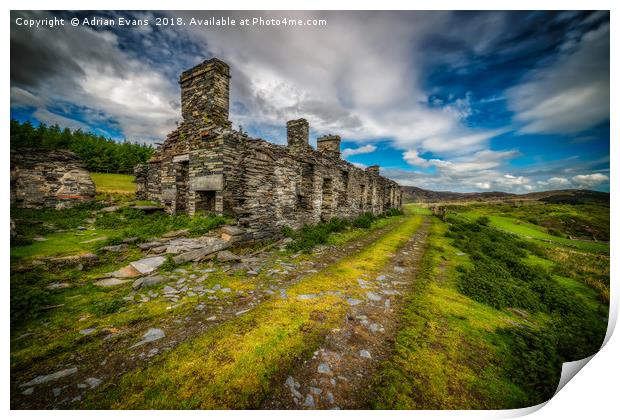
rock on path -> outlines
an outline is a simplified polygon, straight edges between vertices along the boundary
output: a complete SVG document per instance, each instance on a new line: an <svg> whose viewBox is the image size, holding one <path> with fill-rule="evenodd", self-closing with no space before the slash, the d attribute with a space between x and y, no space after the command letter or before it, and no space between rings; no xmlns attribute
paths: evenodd
<svg viewBox="0 0 620 420"><path fill-rule="evenodd" d="M65 369L51 374L38 376L30 381L20 385L20 387L29 387L38 385L52 381L60 379L73 374L77 373L78 369L76 366L71 368Z"/></svg>
<svg viewBox="0 0 620 420"><path fill-rule="evenodd" d="M130 349L133 348L140 346L144 344L152 342L161 339L165 337L165 334L163 330L156 328L151 328L143 335L143 339L137 343L131 346Z"/></svg>

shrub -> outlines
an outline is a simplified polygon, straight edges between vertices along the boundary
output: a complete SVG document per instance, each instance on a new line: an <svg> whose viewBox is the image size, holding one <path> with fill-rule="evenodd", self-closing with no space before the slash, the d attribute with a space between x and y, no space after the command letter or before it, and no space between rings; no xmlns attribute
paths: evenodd
<svg viewBox="0 0 620 420"><path fill-rule="evenodd" d="M395 208L390 208L385 212L385 216L387 217L391 217L403 215L404 213L401 209Z"/></svg>
<svg viewBox="0 0 620 420"><path fill-rule="evenodd" d="M27 275L12 275L10 283L10 304L11 324L17 324L37 316L42 308L49 300L51 293L41 283L41 278L36 272L32 272Z"/></svg>
<svg viewBox="0 0 620 420"><path fill-rule="evenodd" d="M177 265L174 261L173 257L171 255L167 255L165 261L160 265L159 270L162 271L172 271Z"/></svg>
<svg viewBox="0 0 620 420"><path fill-rule="evenodd" d="M281 230L281 234L285 237L292 238L294 238L295 232L291 227L287 226L283 226Z"/></svg>
<svg viewBox="0 0 620 420"><path fill-rule="evenodd" d="M484 226L488 226L489 222L490 224L490 220L489 218L485 216L482 216L477 218L476 223L477 223Z"/></svg>
<svg viewBox="0 0 620 420"><path fill-rule="evenodd" d="M293 236L294 241L289 244L288 248L294 251L308 251L317 245L326 243L330 234L342 231L348 229L350 226L350 222L345 219L338 218L334 218L327 222L323 222L316 225L305 225L297 231L292 233L287 230L287 232Z"/></svg>
<svg viewBox="0 0 620 420"><path fill-rule="evenodd" d="M95 315L101 316L118 312L124 305L124 301L121 299L114 299L112 300L107 300L95 303L93 306L93 311Z"/></svg>
<svg viewBox="0 0 620 420"><path fill-rule="evenodd" d="M535 405L541 403L551 398L557 387L560 376L562 362L557 353L555 336L551 334L546 334L528 327L500 329L499 334L509 341L510 356L506 357L506 362L504 366L505 374L513 382L526 390L528 398L527 405Z"/></svg>
<svg viewBox="0 0 620 420"><path fill-rule="evenodd" d="M515 307L546 314L545 321L537 321L538 328L522 327L505 329L499 333L509 340L506 374L512 380L527 390L533 405L542 402L551 396L557 385L560 364L564 361L582 359L596 352L605 336L607 311L604 307L590 307L582 296L576 294L556 281L545 268L529 266L523 260L528 250L533 253L541 253L540 247L477 222L472 224L453 217L447 236L453 239L453 244L470 255L471 266L457 266L458 277L457 288L460 292L479 302L499 309Z"/></svg>
<svg viewBox="0 0 620 420"><path fill-rule="evenodd" d="M354 227L367 229L371 227L372 223L378 218L370 212L366 212L354 219L353 223L352 223Z"/></svg>

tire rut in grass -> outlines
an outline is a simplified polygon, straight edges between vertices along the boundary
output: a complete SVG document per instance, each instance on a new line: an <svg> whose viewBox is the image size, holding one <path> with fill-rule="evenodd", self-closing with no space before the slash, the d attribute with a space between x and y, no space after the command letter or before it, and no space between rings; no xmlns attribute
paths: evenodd
<svg viewBox="0 0 620 420"><path fill-rule="evenodd" d="M398 251L384 267L381 274L373 278L366 277L358 279L360 286L366 290L366 300L351 301L345 317L338 328L331 330L321 347L315 351L312 357L299 365L275 391L272 397L263 403L264 409L359 409L367 407L367 396L370 380L380 363L390 357L394 337L397 332L403 297L415 280L418 264L424 253L430 222L426 219L409 241Z"/></svg>

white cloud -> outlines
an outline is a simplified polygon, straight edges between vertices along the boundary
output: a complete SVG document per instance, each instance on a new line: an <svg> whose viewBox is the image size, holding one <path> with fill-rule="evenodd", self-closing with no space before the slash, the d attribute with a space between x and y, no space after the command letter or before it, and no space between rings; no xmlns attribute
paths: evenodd
<svg viewBox="0 0 620 420"><path fill-rule="evenodd" d="M303 117L308 119L313 130L318 134L332 132L362 144L389 139L395 147L405 150L420 147L427 151L458 151L465 153L483 149L490 138L497 134L491 130L470 130L461 120L473 113L471 92L440 109L427 104L428 92L422 87L421 68L430 58L422 43L440 27L449 27L454 15L448 12L367 13L363 12L278 12L279 16L292 16L306 18L328 18L329 26L320 28L312 27L297 28L275 27L260 31L250 27L198 29L187 32L193 41L206 46L210 53L223 59L231 65L231 102L233 106L231 118L235 124L240 124L250 132L264 131L264 126L283 127L288 119ZM467 27L449 35L475 49L483 48L478 37L481 26L490 28L484 39L490 39L496 31L491 31L502 19L473 15ZM232 12L233 17L246 17L247 12ZM185 12L178 12L185 17L190 15ZM278 138L269 140L284 142ZM263 125L259 131L257 124Z"/></svg>
<svg viewBox="0 0 620 420"><path fill-rule="evenodd" d="M577 175L572 178L573 182L580 188L592 188L600 184L609 180L609 176L599 173L592 173L594 174L582 175Z"/></svg>
<svg viewBox="0 0 620 420"><path fill-rule="evenodd" d="M372 153L372 152L376 151L377 147L373 145L369 144L367 145L361 146L357 148L346 148L342 150L341 154L343 158L344 158L355 155Z"/></svg>
<svg viewBox="0 0 620 420"><path fill-rule="evenodd" d="M87 129L102 122L118 127L128 139L141 141L160 140L174 127L174 121L180 118L178 91L175 80L167 79L158 68L151 67L146 60L139 59L129 54L121 45L121 40L111 32L93 30L87 27L67 27L43 28L35 31L12 27L11 32L12 49L21 51L15 58L15 71L11 71L11 99L13 107L35 107L34 116L47 123L56 123L70 127ZM39 15L45 12L16 12L31 15ZM64 116L57 113L64 107L68 111ZM77 121L78 115L84 122Z"/></svg>
<svg viewBox="0 0 620 420"><path fill-rule="evenodd" d="M584 34L579 41L571 40L571 45L561 48L563 52L556 61L549 65L532 71L526 78L524 82L508 91L509 104L516 113L515 119L524 124L520 131L524 133L575 133L588 129L609 118L610 95L609 74L609 55L610 51L609 26L608 21L596 29Z"/></svg>
<svg viewBox="0 0 620 420"><path fill-rule="evenodd" d="M553 177L548 179L547 184L553 187L566 187L571 185L570 181L566 178L562 177Z"/></svg>

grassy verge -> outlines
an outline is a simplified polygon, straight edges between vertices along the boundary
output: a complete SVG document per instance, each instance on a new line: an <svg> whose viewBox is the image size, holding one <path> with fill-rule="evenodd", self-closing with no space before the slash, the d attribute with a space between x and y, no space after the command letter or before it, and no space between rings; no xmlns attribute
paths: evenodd
<svg viewBox="0 0 620 420"><path fill-rule="evenodd" d="M286 247L290 250L308 252L317 245L326 244L329 242L330 234L358 229L368 229L379 224L386 218L403 215L403 211L396 209L391 209L383 215L375 215L369 212L363 214L352 220L338 218L334 218L327 222L323 222L313 225L305 225L300 229L296 231L287 227L283 229L283 234L294 240Z"/></svg>
<svg viewBox="0 0 620 420"><path fill-rule="evenodd" d="M329 330L340 323L346 311L345 297L324 293L331 291L342 291L348 296L361 297L363 292L356 280L361 274L376 275L389 260L389 254L399 249L418 228L422 220L418 215L406 219L365 249L330 266L321 272L310 276L288 289L288 299L272 298L246 314L224 324L162 356L150 367L124 376L117 386L104 389L88 401L88 406L114 408L256 408L269 393L274 380L281 380L286 373L301 358L309 355ZM295 298L300 294L318 294L315 298L302 300Z"/></svg>
<svg viewBox="0 0 620 420"><path fill-rule="evenodd" d="M595 293L574 279L563 278L553 274L554 262L546 259L544 252L534 243L498 231L485 225L488 220L483 219L478 223L452 217L449 225L435 220L429 243L415 287L408 299L402 329L396 338L395 353L375 380L373 404L375 408L461 409L468 408L514 408L537 404L549 398L557 387L562 362L583 358L597 351L605 334L607 307L598 302Z"/></svg>
<svg viewBox="0 0 620 420"><path fill-rule="evenodd" d="M502 408L515 405L518 400L524 397L523 391L509 381L501 377L498 358L499 346L492 341L493 332L514 322L514 316L473 301L455 290L455 267L468 259L464 256L456 256L457 251L444 235L447 231L447 225L434 218L428 241L428 247L420 266L414 287L408 297L401 328L396 338L393 356L383 367L374 379L373 394L369 398L372 407L379 409L471 409Z"/></svg>

